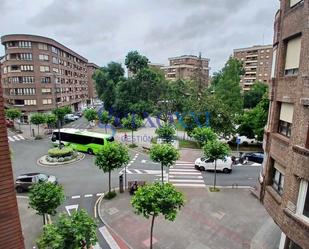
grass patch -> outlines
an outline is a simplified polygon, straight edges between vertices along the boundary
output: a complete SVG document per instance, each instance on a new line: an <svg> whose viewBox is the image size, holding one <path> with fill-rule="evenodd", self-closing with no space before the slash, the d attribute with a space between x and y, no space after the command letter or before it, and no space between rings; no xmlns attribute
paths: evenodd
<svg viewBox="0 0 309 249"><path fill-rule="evenodd" d="M131 132L131 130L124 128L117 128L116 126L116 131L119 132Z"/></svg>
<svg viewBox="0 0 309 249"><path fill-rule="evenodd" d="M220 189L219 188L209 187L209 191L212 192L220 192Z"/></svg>
<svg viewBox="0 0 309 249"><path fill-rule="evenodd" d="M114 198L115 196L116 198L116 194L117 195L115 191L110 191L112 192L108 192L105 196L104 194L104 199L110 200Z"/></svg>
<svg viewBox="0 0 309 249"><path fill-rule="evenodd" d="M128 147L130 148L134 148L139 147L137 145L133 143L134 144L129 144Z"/></svg>
<svg viewBox="0 0 309 249"><path fill-rule="evenodd" d="M180 139L179 142L179 147L182 148L189 148L196 149L200 149L200 147L198 143L194 141Z"/></svg>

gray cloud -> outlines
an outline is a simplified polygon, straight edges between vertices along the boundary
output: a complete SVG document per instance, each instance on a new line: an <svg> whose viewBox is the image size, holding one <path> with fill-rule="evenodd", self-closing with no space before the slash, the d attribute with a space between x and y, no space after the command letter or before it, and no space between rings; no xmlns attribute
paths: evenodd
<svg viewBox="0 0 309 249"><path fill-rule="evenodd" d="M183 54L197 54L201 51L204 56L211 59L210 65L213 72L220 69L231 54L234 48L249 46L264 43L272 43L274 15L279 4L277 0L177 0L116 0L69 0L65 1L59 0L28 0L26 5L23 0L3 0L1 8L3 13L0 17L0 23L5 24L0 27L0 35L11 33L29 33L50 37L69 47L95 63L103 65L112 60L123 62L125 56L128 51L135 49L146 55L152 62L167 63L167 58ZM4 53L2 47L0 54Z"/></svg>

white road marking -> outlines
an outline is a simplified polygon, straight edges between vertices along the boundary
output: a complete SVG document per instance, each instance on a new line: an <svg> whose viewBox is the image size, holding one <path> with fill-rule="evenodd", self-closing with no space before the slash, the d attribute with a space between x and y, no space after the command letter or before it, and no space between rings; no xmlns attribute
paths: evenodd
<svg viewBox="0 0 309 249"><path fill-rule="evenodd" d="M146 160L141 160L141 163L146 163L148 161Z"/></svg>
<svg viewBox="0 0 309 249"><path fill-rule="evenodd" d="M84 197L87 198L92 197L94 195L92 194L85 194Z"/></svg>
<svg viewBox="0 0 309 249"><path fill-rule="evenodd" d="M197 171L193 168L189 169L184 169L180 168L182 169L176 168L172 168L174 169L170 169L169 171L174 173L175 172L195 172Z"/></svg>
<svg viewBox="0 0 309 249"><path fill-rule="evenodd" d="M192 175L190 176L186 175L185 178L201 179L203 179L203 177L202 176ZM181 175L177 176L173 175L169 175L170 178L183 178L185 177Z"/></svg>
<svg viewBox="0 0 309 249"><path fill-rule="evenodd" d="M104 193L97 193L96 196L100 196L104 195Z"/></svg>
<svg viewBox="0 0 309 249"><path fill-rule="evenodd" d="M190 180L184 179L170 179L169 182L185 182L200 183L204 183L204 180L188 179Z"/></svg>
<svg viewBox="0 0 309 249"><path fill-rule="evenodd" d="M65 208L69 215L71 216L71 210L77 211L78 210L78 206L80 205L76 204L75 205L71 205L65 206Z"/></svg>
<svg viewBox="0 0 309 249"><path fill-rule="evenodd" d="M14 139L18 141L21 139L16 136L13 136Z"/></svg>
<svg viewBox="0 0 309 249"><path fill-rule="evenodd" d="M175 175L201 175L201 173L199 172L171 172Z"/></svg>
<svg viewBox="0 0 309 249"><path fill-rule="evenodd" d="M9 141L15 142L13 141L15 141L12 137L8 136Z"/></svg>
<svg viewBox="0 0 309 249"><path fill-rule="evenodd" d="M80 198L80 195L78 195L70 197L73 199L77 199Z"/></svg>
<svg viewBox="0 0 309 249"><path fill-rule="evenodd" d="M21 135L17 135L21 140L25 140L25 138Z"/></svg>
<svg viewBox="0 0 309 249"><path fill-rule="evenodd" d="M114 239L107 229L106 226L104 226L99 228L100 233L101 233L105 240L107 242L111 249L120 249L120 247L119 247Z"/></svg>
<svg viewBox="0 0 309 249"><path fill-rule="evenodd" d="M186 184L176 183L172 185L175 185L173 186L186 187L201 187L205 188L206 187L205 184L188 184L190 183Z"/></svg>
<svg viewBox="0 0 309 249"><path fill-rule="evenodd" d="M135 169L134 170L139 174L143 174L143 172L139 171L141 170Z"/></svg>

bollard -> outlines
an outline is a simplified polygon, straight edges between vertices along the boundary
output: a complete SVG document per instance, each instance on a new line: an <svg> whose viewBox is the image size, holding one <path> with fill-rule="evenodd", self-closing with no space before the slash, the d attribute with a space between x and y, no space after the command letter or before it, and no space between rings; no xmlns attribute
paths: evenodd
<svg viewBox="0 0 309 249"><path fill-rule="evenodd" d="M123 185L123 174L122 174L120 175L119 176L119 192L122 193L124 192Z"/></svg>

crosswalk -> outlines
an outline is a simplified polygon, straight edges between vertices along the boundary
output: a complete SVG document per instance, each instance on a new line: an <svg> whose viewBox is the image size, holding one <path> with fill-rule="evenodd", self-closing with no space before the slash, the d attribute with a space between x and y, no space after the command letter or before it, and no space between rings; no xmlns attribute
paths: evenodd
<svg viewBox="0 0 309 249"><path fill-rule="evenodd" d="M14 142L24 140L26 139L21 135L14 135L12 136L8 136L8 141L10 142Z"/></svg>
<svg viewBox="0 0 309 249"><path fill-rule="evenodd" d="M196 170L194 166L194 163L190 162L182 161L177 161L176 164L169 169L168 180L168 182L172 183L174 186L183 187L190 187L205 188L206 186L202 175L200 171Z"/></svg>
<svg viewBox="0 0 309 249"><path fill-rule="evenodd" d="M126 169L126 173L129 174L145 174L156 175L161 174L161 170L153 170L137 169ZM123 174L125 170L123 168L119 173L119 174Z"/></svg>

